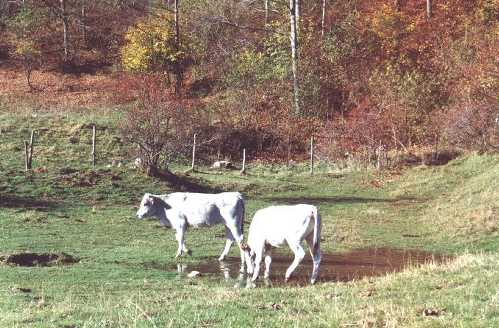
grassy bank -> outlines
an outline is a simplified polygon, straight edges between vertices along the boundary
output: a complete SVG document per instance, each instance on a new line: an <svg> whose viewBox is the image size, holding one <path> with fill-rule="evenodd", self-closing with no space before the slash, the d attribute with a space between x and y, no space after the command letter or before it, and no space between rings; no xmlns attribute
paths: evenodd
<svg viewBox="0 0 499 328"><path fill-rule="evenodd" d="M144 176L132 167L127 145L122 142L116 127L117 114L96 115L27 113L0 114L0 252L5 259L12 254L26 252L68 254L80 260L75 264L40 267L26 267L0 264L0 327L106 327L223 326L426 327L491 327L499 325L499 259L497 255L499 218L499 157L491 155L468 155L438 167L419 166L401 173L365 171L327 167L312 177L300 166L291 169L250 165L248 175L242 176L235 172L215 172L205 168L184 178L193 186L206 190L238 190L244 193L248 203L247 225L255 209L274 203L312 203L320 207L324 223L322 248L326 254L364 248L420 249L455 256L446 263L434 262L421 266L410 266L401 272L345 282L329 280L312 287L280 286L250 290L234 288L236 273L231 271L231 279L225 282L220 275L206 275L192 280L176 273L175 243L172 231L162 229L153 221L135 221L133 214L143 192L167 193L178 188ZM187 243L194 255L181 260L188 265L216 260L224 245L222 226L187 232ZM33 173L23 173L23 142L34 127L37 131ZM90 163L90 122L98 122L98 167L92 171ZM181 173L187 168L178 163L171 168ZM230 256L238 256L234 248Z"/></svg>

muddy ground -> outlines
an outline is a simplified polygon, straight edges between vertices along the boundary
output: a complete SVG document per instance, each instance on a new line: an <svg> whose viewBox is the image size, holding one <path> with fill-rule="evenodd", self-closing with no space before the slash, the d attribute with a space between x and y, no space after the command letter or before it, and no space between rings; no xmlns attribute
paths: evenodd
<svg viewBox="0 0 499 328"><path fill-rule="evenodd" d="M383 276L388 273L401 271L405 268L432 262L440 263L448 260L449 256L417 250L405 250L385 248L370 248L341 253L322 254L319 282L344 282L371 277ZM239 277L240 257L231 257L220 264L214 257L198 264L189 265L180 263L175 267L163 265L156 263L148 263L144 265L154 269L170 271L177 271L180 275L186 276L193 271L198 271L200 276L218 277L225 279ZM271 285L283 285L285 272L293 260L292 255L284 255L276 252L272 255L271 274ZM288 284L301 286L308 284L312 269L312 261L308 254L294 272ZM263 262L260 277L263 277L264 266Z"/></svg>

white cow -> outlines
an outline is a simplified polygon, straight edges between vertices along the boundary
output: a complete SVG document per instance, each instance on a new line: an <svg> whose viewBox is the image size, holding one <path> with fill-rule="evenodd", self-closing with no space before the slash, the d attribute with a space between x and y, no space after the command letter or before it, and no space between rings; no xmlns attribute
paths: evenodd
<svg viewBox="0 0 499 328"><path fill-rule="evenodd" d="M226 243L223 251L219 258L219 262L225 259L235 239L238 244L241 252L241 272L244 272L245 258L245 250L247 246L243 243L243 224L245 208L243 196L237 192L227 192L215 194L191 193L184 193L178 192L165 195L155 195L147 193L143 196L140 206L137 212L137 216L140 220L145 217L155 217L159 218L161 225L175 229L178 246L176 257L180 256L185 252L189 252L185 245L184 238L185 233L188 226L196 227L209 226L217 224L221 224L225 225L226 231Z"/></svg>
<svg viewBox="0 0 499 328"><path fill-rule="evenodd" d="M316 207L312 205L303 204L282 206L271 206L257 211L254 216L249 228L248 243L250 250L249 258L247 260L248 274L252 276L250 284L252 285L259 275L261 259L265 253L265 271L264 278L268 279L270 275L271 255L270 250L270 246L279 247L287 243L294 254L294 260L287 270L285 276L285 280L288 281L291 275L305 256L305 252L302 246L303 239L307 241L313 261L313 269L311 277L311 283L314 284L318 276L321 258L320 244L321 222L320 216Z"/></svg>

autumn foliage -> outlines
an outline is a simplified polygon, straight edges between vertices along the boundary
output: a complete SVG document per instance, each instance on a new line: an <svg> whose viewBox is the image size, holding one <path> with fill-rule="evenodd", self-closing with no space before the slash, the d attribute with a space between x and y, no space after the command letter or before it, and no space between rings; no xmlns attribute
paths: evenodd
<svg viewBox="0 0 499 328"><path fill-rule="evenodd" d="M229 0L181 2L179 10L180 41L175 40L173 9L161 1L125 1L118 2L68 2L72 73L79 68L98 67L102 73L117 76L118 88L111 98L133 109L125 117L123 128L138 146L145 162L160 166L175 157L187 157L193 133L199 135L199 160L239 157L243 148L250 157L271 160L299 159L306 156L310 136L315 135L322 158L335 159L348 155L368 160L381 150L408 152L417 147L451 147L463 150L498 151L499 85L497 59L499 48L499 2L495 0L453 0L433 3L432 16L427 18L425 0L385 1L362 0L327 2L323 26L321 7L302 0L298 34L300 115L293 114L288 9L280 2L272 2L266 17L261 3L235 2ZM61 66L61 24L56 1L27 1L24 9L13 3L0 17L2 36L6 36L9 58L23 63L24 69L39 70ZM170 72L185 80L180 91L171 94Z"/></svg>

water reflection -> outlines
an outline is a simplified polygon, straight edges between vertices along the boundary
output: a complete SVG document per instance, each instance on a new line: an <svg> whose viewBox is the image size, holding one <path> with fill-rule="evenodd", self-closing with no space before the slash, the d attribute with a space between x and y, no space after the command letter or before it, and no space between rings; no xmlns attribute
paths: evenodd
<svg viewBox="0 0 499 328"><path fill-rule="evenodd" d="M403 250L384 248L355 250L345 253L323 254L318 282L339 281L350 281L375 276L380 276L392 272L402 271L405 267L431 262L439 263L449 259L449 256L434 254L418 250ZM177 263L177 273L187 276L193 271L198 271L201 276L222 277L225 282L230 283L236 282L234 287L242 288L254 286L245 274L240 273L240 258L230 257L225 261L219 262L214 259L194 264ZM257 285L270 287L283 285L308 286L313 263L309 257L305 258L295 271L289 282L285 283L284 275L293 259L290 255L274 254L272 263L270 280L261 278L257 281Z"/></svg>
<svg viewBox="0 0 499 328"><path fill-rule="evenodd" d="M212 275L215 274L219 274L226 280L231 280L231 272L238 272L237 278L235 275L235 279L239 281L243 281L246 277L246 273L241 273L238 268L234 268L235 264L231 262L221 261L217 262L212 264L202 264L190 267L190 266L184 263L177 263L177 273L183 275L188 275L191 273L200 271L201 275L206 274Z"/></svg>

